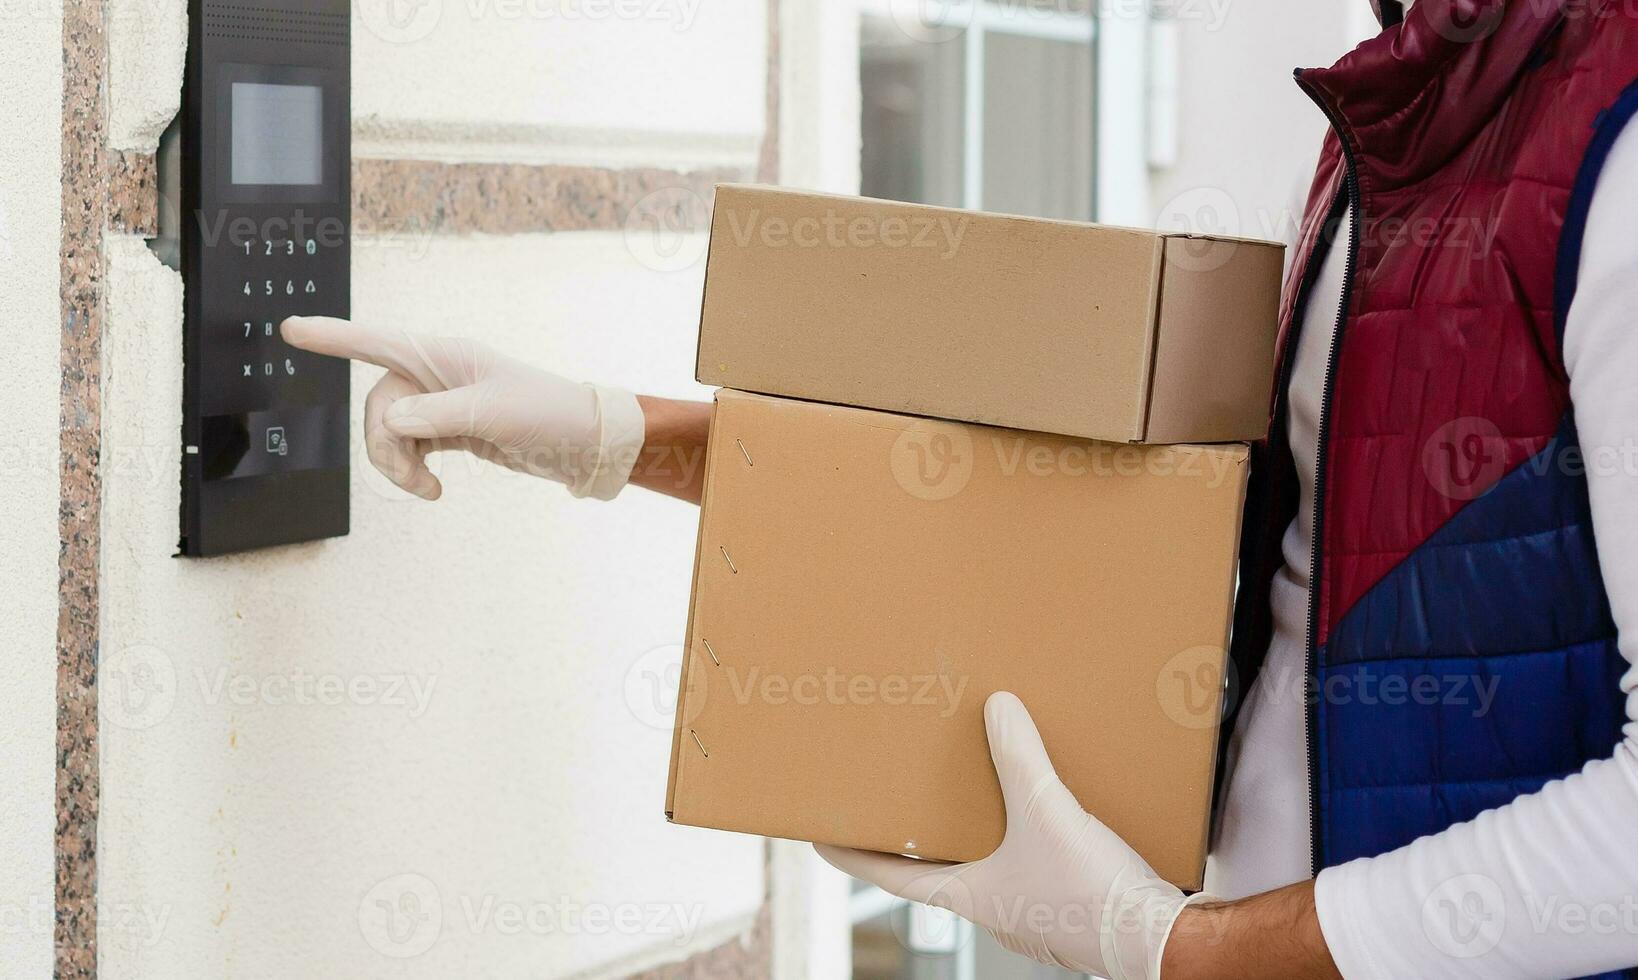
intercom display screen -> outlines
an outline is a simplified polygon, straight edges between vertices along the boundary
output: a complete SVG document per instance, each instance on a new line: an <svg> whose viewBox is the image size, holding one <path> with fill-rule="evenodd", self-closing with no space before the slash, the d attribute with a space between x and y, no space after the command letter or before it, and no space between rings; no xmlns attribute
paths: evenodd
<svg viewBox="0 0 1638 980"><path fill-rule="evenodd" d="M238 185L320 185L323 181L323 90L320 86L235 81L231 83L231 183Z"/></svg>

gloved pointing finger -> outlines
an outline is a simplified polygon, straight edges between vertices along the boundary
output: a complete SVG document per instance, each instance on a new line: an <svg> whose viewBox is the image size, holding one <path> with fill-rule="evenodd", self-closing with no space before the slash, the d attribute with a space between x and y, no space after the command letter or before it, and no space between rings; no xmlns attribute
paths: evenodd
<svg viewBox="0 0 1638 980"><path fill-rule="evenodd" d="M365 433L371 461L398 486L429 500L441 496L441 485L423 463L427 451L462 450L505 467L565 483L574 495L610 500L626 485L646 439L646 418L635 396L620 388L580 384L496 353L486 345L467 338L425 337L394 329L372 328L329 317L292 317L281 323L281 335L291 344L320 354L356 358L388 369L366 402Z"/></svg>

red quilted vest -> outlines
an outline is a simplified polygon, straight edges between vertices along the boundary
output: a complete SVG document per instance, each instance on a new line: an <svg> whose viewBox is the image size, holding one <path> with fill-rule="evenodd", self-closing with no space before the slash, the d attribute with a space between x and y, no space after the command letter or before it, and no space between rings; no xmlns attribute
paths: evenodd
<svg viewBox="0 0 1638 980"><path fill-rule="evenodd" d="M1279 539L1297 511L1297 483L1286 438L1285 387L1305 300L1346 204L1354 205L1354 236L1321 419L1309 655L1309 732L1316 868L1391 849L1506 802L1611 751L1625 716L1616 681L1623 669L1597 563L1584 479L1566 462L1577 446L1560 343L1588 200L1609 143L1638 108L1638 5L1610 0L1421 0L1397 23L1328 69L1298 71L1297 79L1333 124L1312 189L1281 313L1281 369L1270 439L1256 449L1233 657L1242 690L1255 678L1271 636L1270 584L1281 563ZM1360 681L1413 683L1419 677L1440 694L1430 702L1364 703ZM1463 683L1496 685L1484 715L1448 694Z"/></svg>

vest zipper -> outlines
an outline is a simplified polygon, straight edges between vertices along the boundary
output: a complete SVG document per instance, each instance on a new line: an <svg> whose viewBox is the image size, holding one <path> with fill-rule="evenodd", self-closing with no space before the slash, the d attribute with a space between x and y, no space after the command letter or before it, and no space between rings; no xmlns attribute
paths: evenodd
<svg viewBox="0 0 1638 980"><path fill-rule="evenodd" d="M1349 237L1336 322L1332 332L1322 388L1320 412L1316 430L1316 460L1305 653L1305 733L1309 788L1309 814L1311 841L1311 877L1317 875L1323 860L1318 801L1318 773L1316 735L1316 702L1321 693L1315 681L1315 668L1325 517L1324 494L1328 453L1328 440L1334 375L1350 302L1362 220L1360 209L1360 190L1355 159L1341 121L1318 91L1309 84L1299 69L1295 74L1297 82L1323 112L1337 137L1343 154L1345 195L1350 214Z"/></svg>

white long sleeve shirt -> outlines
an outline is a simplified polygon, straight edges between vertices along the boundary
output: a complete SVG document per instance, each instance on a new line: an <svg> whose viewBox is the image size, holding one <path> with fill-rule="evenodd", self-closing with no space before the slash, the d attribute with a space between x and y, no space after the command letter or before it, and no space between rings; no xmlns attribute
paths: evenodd
<svg viewBox="0 0 1638 980"><path fill-rule="evenodd" d="M1638 965L1638 667L1623 676L1628 722L1613 757L1589 763L1580 773L1390 853L1323 870L1316 881L1316 899L1323 935L1345 978L1566 978ZM1287 422L1302 492L1300 510L1281 541L1285 563L1271 592L1275 631L1263 670L1245 699L1230 746L1227 793L1207 876L1207 891L1226 898L1244 897L1301 880L1310 874L1309 790L1304 733L1304 652L1321 388L1341 293L1347 242L1338 240L1310 293L1290 383ZM1638 662L1638 233L1638 124L1620 136L1599 179L1586 228L1578 289L1567 318L1563 350L1587 474L1599 558L1624 658Z"/></svg>

